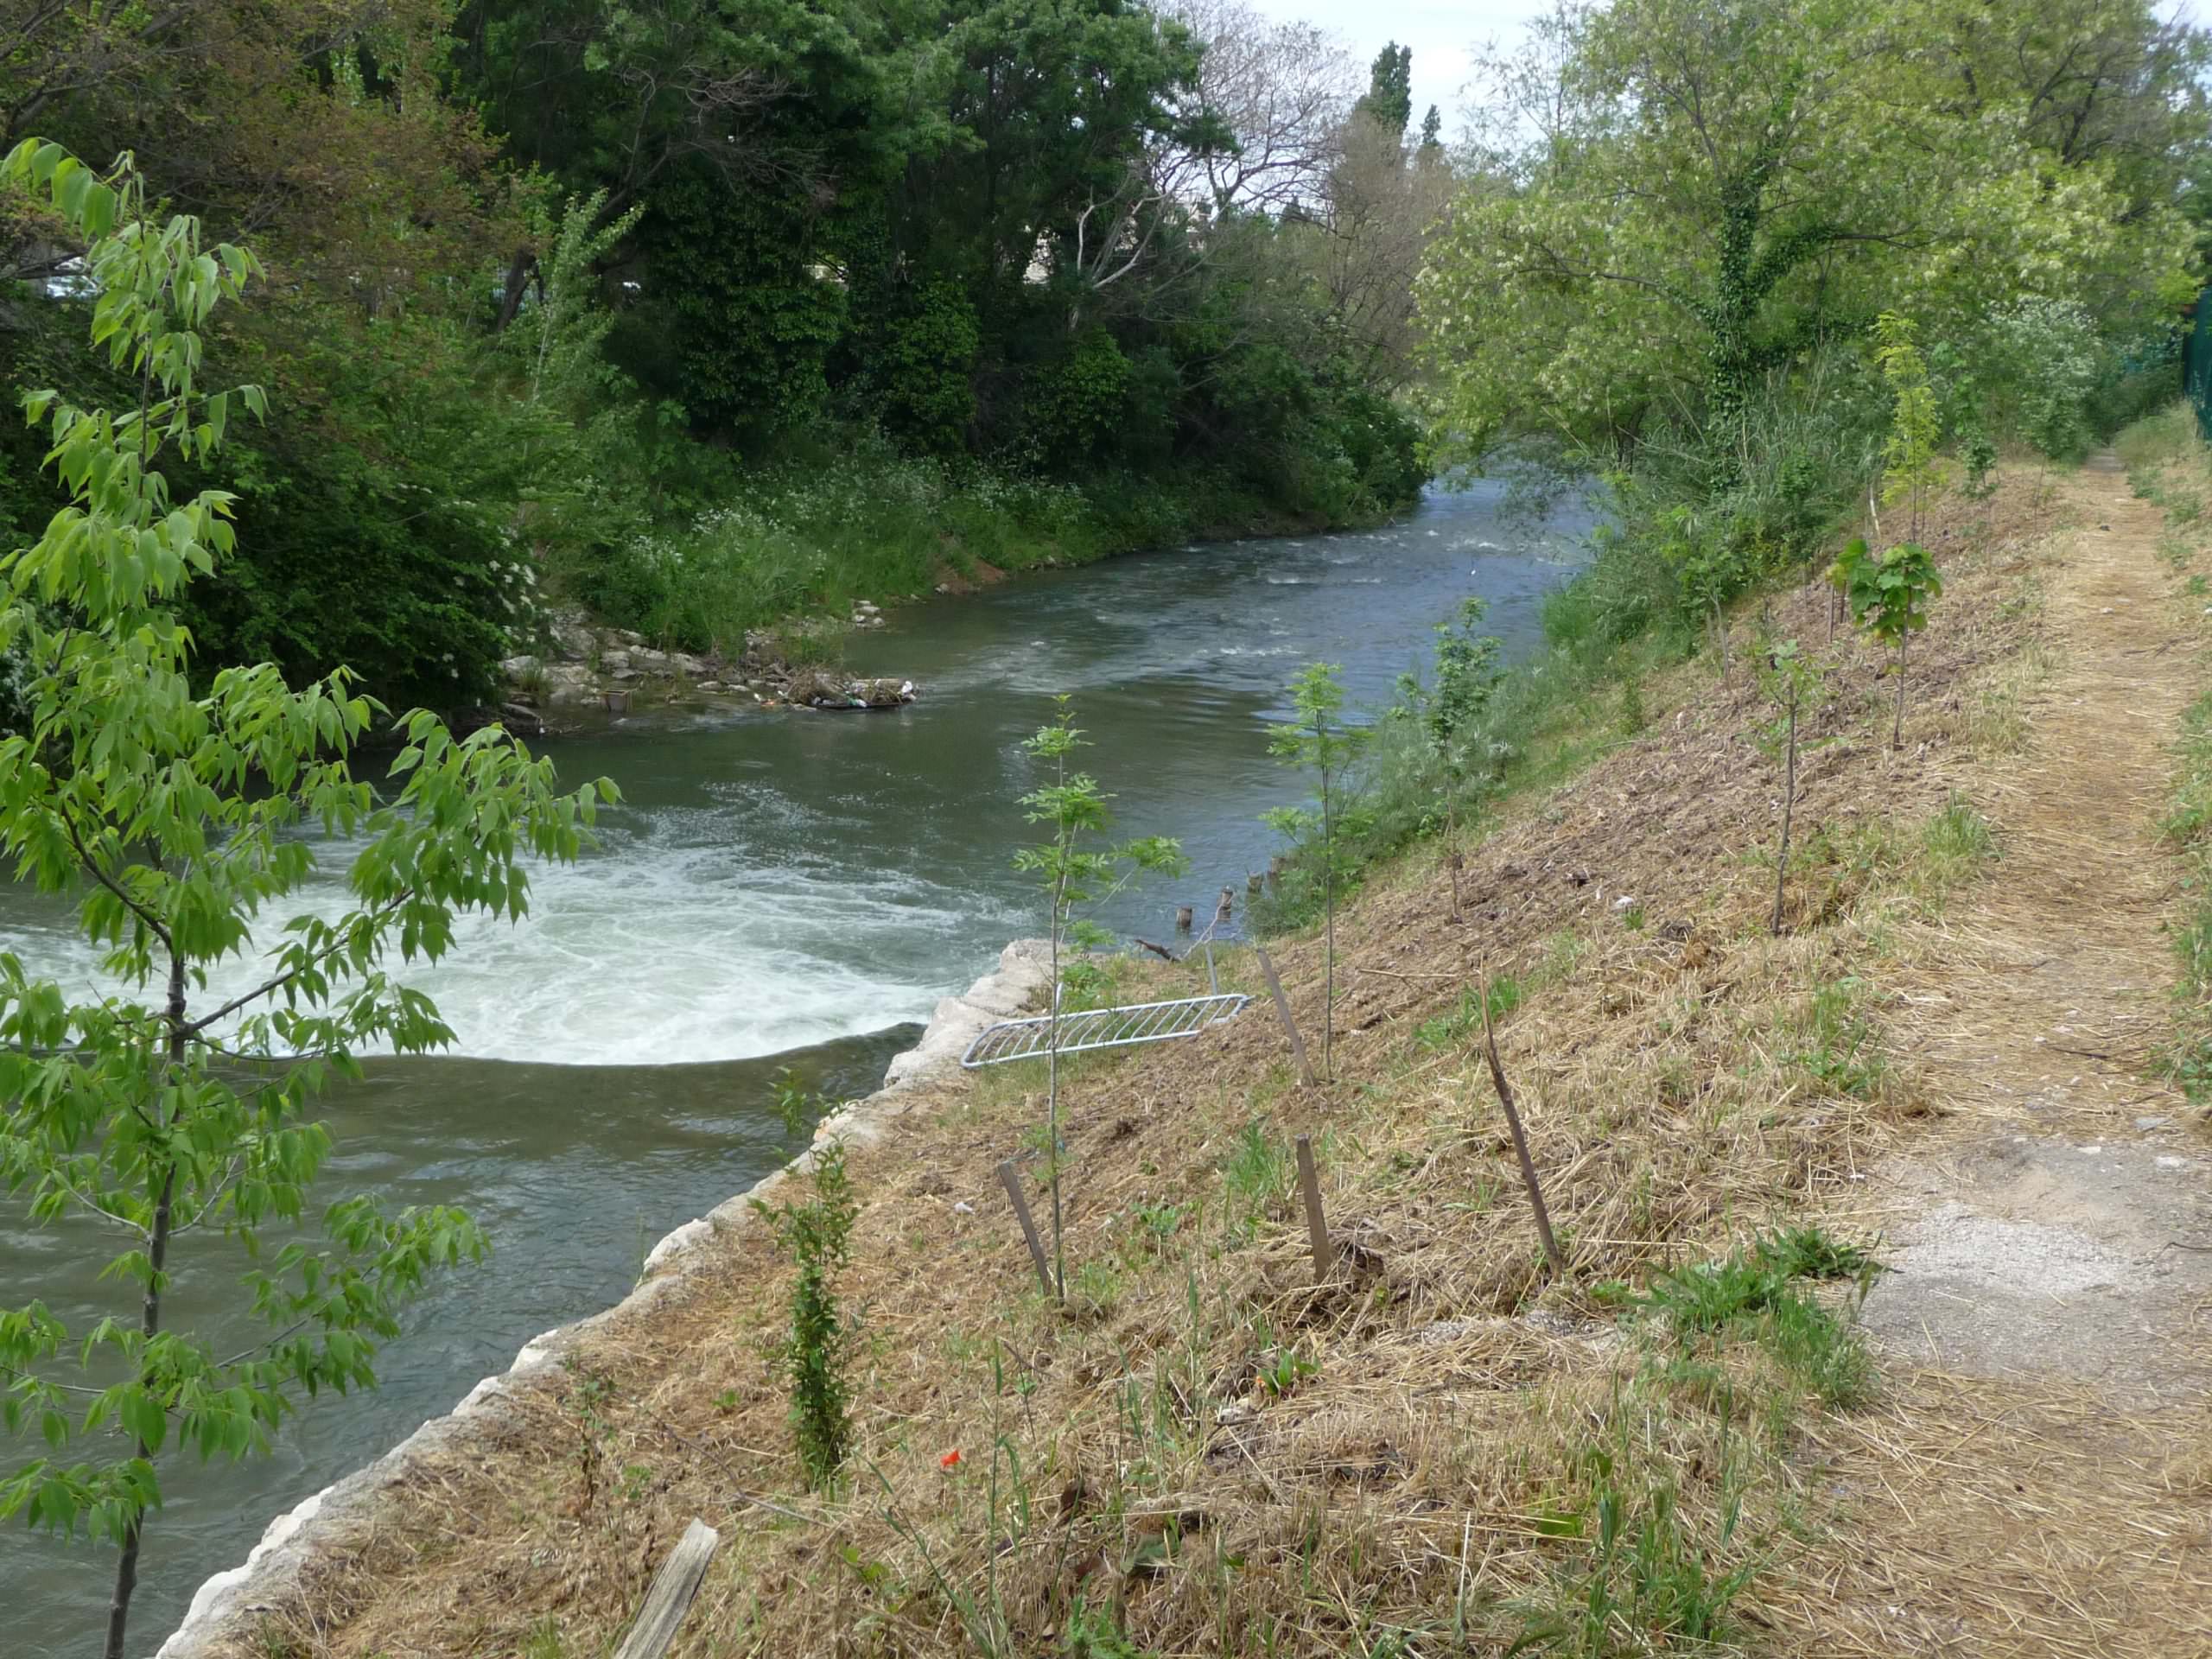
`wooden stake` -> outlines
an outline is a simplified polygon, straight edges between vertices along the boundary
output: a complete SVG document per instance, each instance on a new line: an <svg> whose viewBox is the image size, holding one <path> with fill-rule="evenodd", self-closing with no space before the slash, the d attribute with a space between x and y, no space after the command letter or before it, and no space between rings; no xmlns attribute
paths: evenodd
<svg viewBox="0 0 2212 1659"><path fill-rule="evenodd" d="M615 1659L659 1659L678 1633L706 1570L719 1546L719 1533L695 1516L652 1582L641 1611Z"/></svg>
<svg viewBox="0 0 2212 1659"><path fill-rule="evenodd" d="M1280 1019L1287 1033L1301 1082L1309 1088L1315 1081L1302 1039L1272 962L1264 948L1255 947L1255 953Z"/></svg>
<svg viewBox="0 0 2212 1659"><path fill-rule="evenodd" d="M1319 1186L1316 1164L1308 1136L1301 1135L1295 1137L1295 1151L1317 1284L1326 1281L1332 1274L1334 1259Z"/></svg>
<svg viewBox="0 0 2212 1659"><path fill-rule="evenodd" d="M1257 872L1248 874L1247 889L1248 901L1255 900L1262 895L1264 877Z"/></svg>
<svg viewBox="0 0 2212 1659"><path fill-rule="evenodd" d="M1231 918L1233 912L1233 888L1225 885L1222 889L1217 906L1216 920L1227 921Z"/></svg>
<svg viewBox="0 0 2212 1659"><path fill-rule="evenodd" d="M1188 932L1192 931L1193 921L1193 907L1188 905L1177 906L1175 925L1178 932Z"/></svg>
<svg viewBox="0 0 2212 1659"><path fill-rule="evenodd" d="M1052 1275L1040 1237L1020 1188L1020 1172L1014 1160L1001 1161L997 1173L1008 1197L1033 1262L1041 1289L1049 1298L1053 1290Z"/></svg>
<svg viewBox="0 0 2212 1659"><path fill-rule="evenodd" d="M1503 1069L1496 1045L1490 1008L1490 983L1485 982L1481 990L1487 1059L1491 1077L1505 1115L1542 1247L1554 1270L1563 1276L1568 1271L1551 1231L1548 1215L1513 1096Z"/></svg>

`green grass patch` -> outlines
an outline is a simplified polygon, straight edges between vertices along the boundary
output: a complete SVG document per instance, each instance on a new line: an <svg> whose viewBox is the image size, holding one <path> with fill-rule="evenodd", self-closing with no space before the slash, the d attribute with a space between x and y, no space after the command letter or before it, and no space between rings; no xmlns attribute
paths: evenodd
<svg viewBox="0 0 2212 1659"><path fill-rule="evenodd" d="M609 624L634 629L663 645L690 650L740 650L749 630L776 629L791 619L843 618L857 598L888 601L928 594L947 569L963 576L1074 563L1187 540L1328 528L1316 512L1290 513L1220 473L1184 467L1136 480L1108 477L1081 485L1035 479L982 466L904 455L879 438L862 437L844 447L826 442L765 465L732 468L719 480L713 505L620 542L569 554L554 574L558 589ZM820 657L822 639L810 631L777 634L798 656Z"/></svg>
<svg viewBox="0 0 2212 1659"><path fill-rule="evenodd" d="M1656 1274L1640 1297L1612 1287L1610 1294L1688 1350L1728 1336L1755 1339L1825 1405L1846 1408L1863 1403L1873 1392L1874 1368L1855 1323L1800 1287L1806 1281L1849 1281L1855 1290L1847 1299L1853 1313L1883 1268L1869 1252L1809 1227L1780 1229L1724 1257Z"/></svg>
<svg viewBox="0 0 2212 1659"><path fill-rule="evenodd" d="M2164 409L2126 428L2116 435L2113 445L2121 462L2133 474L2171 461L2200 457L2204 448L2196 431L2194 416L2185 401L2177 400Z"/></svg>
<svg viewBox="0 0 2212 1659"><path fill-rule="evenodd" d="M1485 987L1465 987L1455 1007L1422 1022L1415 1028L1414 1039L1419 1047L1432 1052L1456 1052L1478 1039L1483 1030ZM1520 1005L1524 993L1521 982L1509 976L1500 976L1489 982L1486 992L1491 1022L1503 1020Z"/></svg>
<svg viewBox="0 0 2212 1659"><path fill-rule="evenodd" d="M1292 1179L1292 1159L1288 1147L1272 1133L1265 1118L1254 1118L1236 1132L1220 1162L1227 1220L1231 1230L1248 1239L1262 1222L1272 1217L1287 1198Z"/></svg>
<svg viewBox="0 0 2212 1659"><path fill-rule="evenodd" d="M1921 852L1915 883L1922 896L1936 905L1958 887L1973 880L1999 856L1998 844L1990 822L1967 797L1954 791L1945 805L1922 827Z"/></svg>
<svg viewBox="0 0 2212 1659"><path fill-rule="evenodd" d="M1724 1571L1709 1558L1706 1548L1682 1523L1676 1486L1662 1478L1638 1489L1613 1477L1609 1462L1591 1506L1592 1548L1585 1560L1555 1576L1546 1594L1522 1604L1522 1630L1505 1653L1569 1656L1571 1659L1606 1659L1632 1652L1714 1650L1735 1634L1731 1606L1756 1577L1758 1563L1748 1560ZM1742 1514L1738 1501L1724 1497L1713 1552L1726 1552L1733 1542Z"/></svg>
<svg viewBox="0 0 2212 1659"><path fill-rule="evenodd" d="M1788 1058L1828 1092L1866 1100L1879 1095L1888 1072L1876 1031L1864 1009L1869 995L1868 983L1856 976L1848 976L1816 987L1806 1001L1793 1034L1798 1046L1789 1051Z"/></svg>

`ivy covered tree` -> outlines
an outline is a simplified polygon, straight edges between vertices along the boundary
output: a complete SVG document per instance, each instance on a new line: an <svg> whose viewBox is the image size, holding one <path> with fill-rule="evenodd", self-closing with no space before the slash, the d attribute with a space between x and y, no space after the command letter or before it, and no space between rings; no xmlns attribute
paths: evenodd
<svg viewBox="0 0 2212 1659"><path fill-rule="evenodd" d="M86 246L93 345L137 394L126 408L86 407L47 391L25 397L67 500L34 543L0 560L0 644L22 663L23 719L0 746L0 841L19 879L74 900L77 928L101 952L111 993L76 990L0 953L0 1181L38 1223L80 1215L114 1236L112 1315L73 1329L24 1285L0 1309L0 1427L42 1439L45 1449L0 1478L0 1515L111 1541L119 1551L104 1652L119 1659L162 1460L180 1450L238 1459L266 1445L302 1395L374 1386L378 1346L397 1333L398 1309L435 1272L480 1254L485 1240L465 1215L447 1207L388 1212L370 1196L340 1197L311 1219L308 1198L333 1141L307 1109L331 1077L354 1077L365 1047L420 1052L452 1040L430 1000L393 977L395 967L448 951L461 912L516 918L529 902L528 858L574 858L610 785L557 793L551 767L493 727L459 741L427 713L399 717L400 747L378 784L356 776L350 753L384 713L340 671L295 690L270 664L219 668L200 690L178 601L237 552L227 493L174 493L164 465L203 463L238 416L264 411L257 387L207 392L200 382L210 321L261 273L252 253L206 239L194 218L156 218L130 156L99 175L55 144L27 139L7 156L5 179L37 196ZM233 1262L238 1296L269 1328L261 1343L232 1353L168 1319L168 1294L188 1250ZM349 907L334 918L289 906L317 875L326 836L359 846L344 874Z"/></svg>

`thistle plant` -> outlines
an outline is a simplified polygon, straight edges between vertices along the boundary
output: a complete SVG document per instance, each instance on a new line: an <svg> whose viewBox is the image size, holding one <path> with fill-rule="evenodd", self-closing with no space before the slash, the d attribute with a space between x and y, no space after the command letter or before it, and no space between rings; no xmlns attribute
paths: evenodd
<svg viewBox="0 0 2212 1659"><path fill-rule="evenodd" d="M1058 1099L1060 1026L1067 990L1065 961L1070 952L1092 950L1110 943L1112 937L1085 915L1145 874L1178 874L1188 867L1176 840L1147 836L1115 844L1103 841L1111 821L1109 796L1090 773L1071 768L1071 757L1088 743L1073 722L1070 697L1057 696L1055 717L1022 746L1033 760L1049 769L1052 780L1021 798L1026 822L1046 827L1046 839L1017 853L1014 868L1038 880L1048 906L1051 982L1047 1058L1046 1140L1055 1294L1064 1303L1066 1293L1061 1172L1063 1147Z"/></svg>

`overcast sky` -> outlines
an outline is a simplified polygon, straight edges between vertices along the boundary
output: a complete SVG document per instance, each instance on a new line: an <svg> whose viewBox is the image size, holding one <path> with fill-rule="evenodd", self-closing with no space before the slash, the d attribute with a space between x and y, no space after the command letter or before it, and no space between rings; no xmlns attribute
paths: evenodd
<svg viewBox="0 0 2212 1659"><path fill-rule="evenodd" d="M1517 40L1527 20L1549 9L1549 0L1468 0L1456 4L1431 0L1251 0L1262 12L1278 19L1309 21L1339 35L1363 66L1391 41L1412 48L1413 125L1416 128L1430 103L1442 111L1447 137L1458 134L1462 86L1467 81L1473 56L1493 37L1509 44Z"/></svg>

